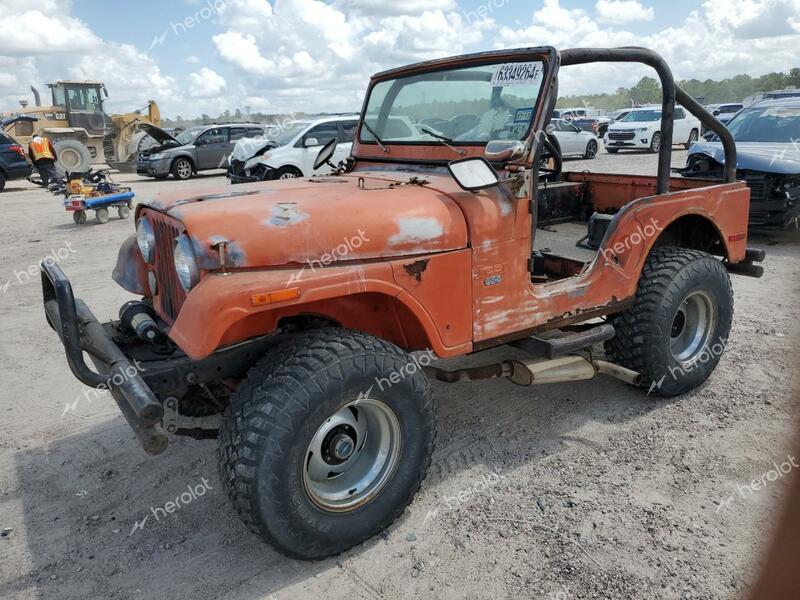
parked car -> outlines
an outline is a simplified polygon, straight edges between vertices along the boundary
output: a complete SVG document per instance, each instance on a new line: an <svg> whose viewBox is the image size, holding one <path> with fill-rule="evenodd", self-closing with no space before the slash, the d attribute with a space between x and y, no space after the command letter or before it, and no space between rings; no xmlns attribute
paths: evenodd
<svg viewBox="0 0 800 600"><path fill-rule="evenodd" d="M276 179L287 179L312 176L314 160L323 146L333 139L337 139L337 146L332 161L334 165L349 156L358 120L358 115L350 115L308 120L298 120L285 123L280 127L267 128L264 136L253 139L243 139L237 142L231 153L227 175L232 184ZM319 174L328 174L332 169L327 165L315 172Z"/></svg>
<svg viewBox="0 0 800 600"><path fill-rule="evenodd" d="M599 146L599 139L593 132L582 130L573 122L568 121L564 119L551 119L549 131L556 137L560 146L562 157L579 157L588 159L592 159L596 157Z"/></svg>
<svg viewBox="0 0 800 600"><path fill-rule="evenodd" d="M561 118L572 122L585 131L590 131L602 138L605 134L609 125L612 121L611 117L602 113L599 109L580 107L582 108L566 108L554 110L553 118Z"/></svg>
<svg viewBox="0 0 800 600"><path fill-rule="evenodd" d="M706 106L706 110L714 116L721 122L725 124L740 110L744 107L742 103L728 103L726 104L713 104ZM709 130L706 126L702 126L701 135L705 135Z"/></svg>
<svg viewBox="0 0 800 600"><path fill-rule="evenodd" d="M727 125L734 137L737 149L737 177L747 183L751 191L749 224L753 226L772 228L784 228L800 224L800 97L782 99L764 100L742 110L733 117ZM713 137L711 141L695 144L690 150L685 168L678 171L687 177L720 177L725 166L724 152L720 141Z"/></svg>
<svg viewBox="0 0 800 600"><path fill-rule="evenodd" d="M630 108L625 108L623 109L619 109L612 112L609 117L611 123L618 121L625 117L632 109Z"/></svg>
<svg viewBox="0 0 800 600"><path fill-rule="evenodd" d="M653 153L659 152L661 145L661 106L633 108L625 117L610 125L604 139L604 144L607 152L615 153L622 149L646 149ZM676 106L674 112L674 123L673 140L675 144L683 144L687 149L698 140L701 127L700 121L691 115L680 106Z"/></svg>
<svg viewBox="0 0 800 600"><path fill-rule="evenodd" d="M234 124L217 124L193 127L186 130L174 137L161 128L145 123L140 127L159 144L140 153L137 160L137 174L164 179L171 174L177 179L183 180L188 179L199 171L225 168L236 141L243 138L264 136L266 129L265 125L249 123L238 123Z"/></svg>
<svg viewBox="0 0 800 600"><path fill-rule="evenodd" d="M16 116L3 119L0 123L0 192L4 189L6 181L14 179L22 179L30 176L32 172L32 166L27 156L26 150L22 145L17 143L10 135L3 131L20 120L36 121L36 118L27 116Z"/></svg>

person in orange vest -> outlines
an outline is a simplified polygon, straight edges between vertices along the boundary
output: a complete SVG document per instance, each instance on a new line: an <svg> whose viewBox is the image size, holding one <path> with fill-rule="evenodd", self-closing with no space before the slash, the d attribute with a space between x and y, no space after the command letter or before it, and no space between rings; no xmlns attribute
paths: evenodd
<svg viewBox="0 0 800 600"><path fill-rule="evenodd" d="M57 159L56 152L50 140L46 137L35 134L31 140L28 147L29 155L35 167L40 174L43 187L47 187L51 180L57 179L57 174L55 168L55 163Z"/></svg>

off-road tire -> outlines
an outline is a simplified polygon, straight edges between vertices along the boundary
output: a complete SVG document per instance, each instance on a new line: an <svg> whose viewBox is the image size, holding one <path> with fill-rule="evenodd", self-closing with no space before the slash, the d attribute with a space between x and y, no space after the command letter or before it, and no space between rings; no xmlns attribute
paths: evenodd
<svg viewBox="0 0 800 600"><path fill-rule="evenodd" d="M55 167L59 176L64 177L67 172L78 173L84 173L90 169L92 161L91 155L89 150L83 143L78 140L72 139L61 139L53 142L53 147L59 159L55 163ZM76 160L68 164L64 164L62 160L64 156L70 156Z"/></svg>
<svg viewBox="0 0 800 600"><path fill-rule="evenodd" d="M689 138L684 145L685 150L689 150L694 143L699 139L699 133L697 129L692 129Z"/></svg>
<svg viewBox="0 0 800 600"><path fill-rule="evenodd" d="M616 331L616 336L604 344L608 360L639 372L643 375L642 387L648 389L648 393L669 397L685 393L704 383L716 366L726 345L733 317L733 294L729 276L721 261L704 252L673 247L660 247L652 250L642 271L633 307L609 318ZM670 343L676 316L686 298L698 291L704 292L714 305L715 319L703 350L689 366L676 360L670 348Z"/></svg>
<svg viewBox="0 0 800 600"><path fill-rule="evenodd" d="M598 143L594 140L590 140L587 145L584 155L584 159L592 159L596 158L598 151Z"/></svg>
<svg viewBox="0 0 800 600"><path fill-rule="evenodd" d="M171 168L171 172L176 179L181 180L186 180L190 179L194 171L194 167L189 159L183 157L179 157L173 161Z"/></svg>
<svg viewBox="0 0 800 600"><path fill-rule="evenodd" d="M291 179L304 177L303 176L302 172L298 169L294 167L290 166L285 166L278 169L274 174L273 179L277 180L282 179Z"/></svg>
<svg viewBox="0 0 800 600"><path fill-rule="evenodd" d="M296 334L269 352L252 367L239 385L221 419L217 451L220 477L234 508L248 527L286 556L302 559L320 559L338 554L361 543L384 530L403 512L418 490L428 471L435 441L435 411L428 380L421 369L380 390L375 378L386 378L411 364L411 357L395 346L367 335L342 329L328 328ZM360 506L344 513L324 510L312 501L304 485L307 447L318 428L340 407L359 398L362 392L383 402L391 408L400 423L400 457L392 474L377 494Z"/></svg>
<svg viewBox="0 0 800 600"><path fill-rule="evenodd" d="M661 140L661 136L660 132L654 133L650 143L649 150L650 153L659 153L660 151Z"/></svg>

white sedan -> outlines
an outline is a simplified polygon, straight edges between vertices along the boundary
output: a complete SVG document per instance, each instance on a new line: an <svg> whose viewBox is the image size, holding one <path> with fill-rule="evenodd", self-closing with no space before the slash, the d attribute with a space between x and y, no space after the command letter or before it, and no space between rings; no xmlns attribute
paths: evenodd
<svg viewBox="0 0 800 600"><path fill-rule="evenodd" d="M549 131L556 137L559 143L563 157L579 157L587 159L594 159L597 155L599 145L599 141L597 137L594 133L583 130L566 120L562 119L552 119L550 123Z"/></svg>

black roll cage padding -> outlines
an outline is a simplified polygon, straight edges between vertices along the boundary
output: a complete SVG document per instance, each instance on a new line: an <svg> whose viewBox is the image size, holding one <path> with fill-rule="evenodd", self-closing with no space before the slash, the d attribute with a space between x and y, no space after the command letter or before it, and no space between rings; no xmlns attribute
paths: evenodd
<svg viewBox="0 0 800 600"><path fill-rule="evenodd" d="M581 48L561 50L561 66L565 66L601 62L638 62L654 67L661 81L662 93L661 143L659 154L657 182L657 194L669 193L669 186L673 137L674 111L676 101L720 137L725 151L725 181L732 184L736 179L736 149L733 137L724 125L711 115L698 103L675 84L671 70L665 60L653 50L637 47L623 47L607 49Z"/></svg>

